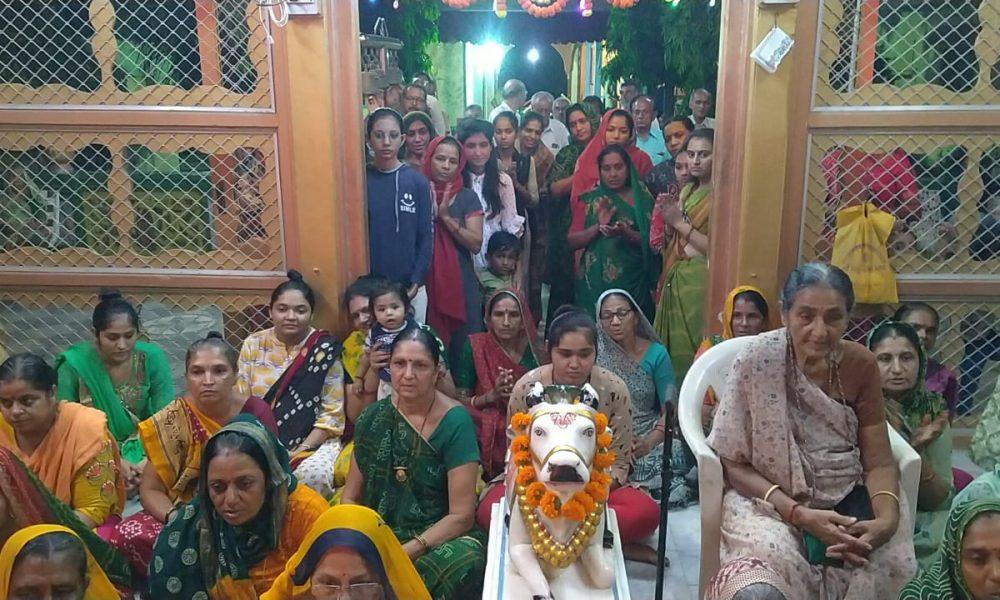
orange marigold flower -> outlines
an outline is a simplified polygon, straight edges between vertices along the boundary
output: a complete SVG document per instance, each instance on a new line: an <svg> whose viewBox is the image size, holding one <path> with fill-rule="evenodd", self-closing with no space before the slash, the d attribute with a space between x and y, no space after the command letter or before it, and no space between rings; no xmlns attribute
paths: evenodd
<svg viewBox="0 0 1000 600"><path fill-rule="evenodd" d="M544 515L553 519L557 518L560 514L561 508L561 504L557 496L551 492L546 492L539 503L539 508Z"/></svg>
<svg viewBox="0 0 1000 600"><path fill-rule="evenodd" d="M593 471L591 473L590 481L598 484L604 486L609 486L611 482L611 476L605 473Z"/></svg>
<svg viewBox="0 0 1000 600"><path fill-rule="evenodd" d="M510 448L512 453L527 451L529 448L529 439L527 435L518 435L512 440Z"/></svg>
<svg viewBox="0 0 1000 600"><path fill-rule="evenodd" d="M599 469L606 469L611 467L614 463L616 458L614 453L604 452L600 452L594 456L594 465Z"/></svg>
<svg viewBox="0 0 1000 600"><path fill-rule="evenodd" d="M598 434L603 434L606 430L608 423L608 419L606 415L602 413L596 413L594 420L595 426Z"/></svg>
<svg viewBox="0 0 1000 600"><path fill-rule="evenodd" d="M531 464L531 457L529 451L522 451L514 453L513 458L515 464L519 466L523 466Z"/></svg>
<svg viewBox="0 0 1000 600"><path fill-rule="evenodd" d="M612 443L613 439L611 433L606 432L598 435L597 438L597 447L600 449L605 449L610 447Z"/></svg>
<svg viewBox="0 0 1000 600"><path fill-rule="evenodd" d="M528 486L525 492L525 499L529 506L533 507L537 507L539 504L546 491L544 484L536 481Z"/></svg>
<svg viewBox="0 0 1000 600"><path fill-rule="evenodd" d="M576 521L582 521L586 516L587 512L582 503L575 499L570 499L562 506L561 511L562 516L568 519Z"/></svg>
<svg viewBox="0 0 1000 600"><path fill-rule="evenodd" d="M596 506L596 502L588 493L584 492L578 492L574 494L573 499L582 504L583 507L586 513L593 511Z"/></svg>
<svg viewBox="0 0 1000 600"><path fill-rule="evenodd" d="M527 485L534 481L536 477L535 470L531 465L519 467L516 480L518 485Z"/></svg>
<svg viewBox="0 0 1000 600"><path fill-rule="evenodd" d="M527 428L531 422L531 417L526 413L520 412L513 415L511 421L511 426L516 432Z"/></svg>
<svg viewBox="0 0 1000 600"><path fill-rule="evenodd" d="M592 481L585 484L584 491L592 497L596 501L605 501L607 498L607 487Z"/></svg>

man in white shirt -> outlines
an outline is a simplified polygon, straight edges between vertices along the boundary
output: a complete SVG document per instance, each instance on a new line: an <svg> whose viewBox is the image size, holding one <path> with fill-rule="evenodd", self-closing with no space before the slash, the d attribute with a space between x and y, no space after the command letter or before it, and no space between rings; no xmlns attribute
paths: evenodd
<svg viewBox="0 0 1000 600"><path fill-rule="evenodd" d="M543 131L541 137L542 143L555 155L563 147L569 144L569 133L564 124L557 120L552 118L552 111L554 100L553 95L545 91L539 91L532 96L530 104L531 110L541 115L543 119Z"/></svg>
<svg viewBox="0 0 1000 600"><path fill-rule="evenodd" d="M654 102L649 96L642 95L632 99L631 112L634 122L636 137L636 146L650 157L654 167L668 158L667 149L662 134L658 126L654 128L653 123L657 123Z"/></svg>
<svg viewBox="0 0 1000 600"><path fill-rule="evenodd" d="M707 116L711 109L712 103L712 95L707 89L695 89L690 96L689 107L692 112L688 119L694 124L695 129L704 128L715 129L715 119Z"/></svg>
<svg viewBox="0 0 1000 600"><path fill-rule="evenodd" d="M490 112L488 120L492 123L496 116L502 112L507 111L517 113L527 102L527 92L525 84L521 81L516 79L510 79L504 85L502 91L502 101L500 105L495 108Z"/></svg>

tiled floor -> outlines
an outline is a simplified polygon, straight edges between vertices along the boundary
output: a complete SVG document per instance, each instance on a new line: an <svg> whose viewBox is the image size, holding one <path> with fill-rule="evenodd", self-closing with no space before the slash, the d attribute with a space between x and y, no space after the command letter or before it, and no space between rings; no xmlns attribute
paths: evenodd
<svg viewBox="0 0 1000 600"><path fill-rule="evenodd" d="M698 506L693 506L682 510L670 512L668 517L667 536L667 554L671 564L666 570L664 581L664 600L697 600L700 553L700 515ZM633 600L653 600L655 591L656 571L655 566L641 563L627 562L626 566L629 578L631 596ZM657 539L655 534L648 541L651 546L655 547Z"/></svg>

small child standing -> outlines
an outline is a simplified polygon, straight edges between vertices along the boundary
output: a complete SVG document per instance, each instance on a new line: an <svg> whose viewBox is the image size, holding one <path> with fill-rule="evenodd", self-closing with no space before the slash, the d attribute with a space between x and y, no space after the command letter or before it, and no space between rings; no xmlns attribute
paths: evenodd
<svg viewBox="0 0 1000 600"><path fill-rule="evenodd" d="M515 280L515 275L521 252L521 239L508 232L500 230L494 233L488 240L486 257L487 261L487 270L477 272L484 298L501 289L519 289L520 285Z"/></svg>

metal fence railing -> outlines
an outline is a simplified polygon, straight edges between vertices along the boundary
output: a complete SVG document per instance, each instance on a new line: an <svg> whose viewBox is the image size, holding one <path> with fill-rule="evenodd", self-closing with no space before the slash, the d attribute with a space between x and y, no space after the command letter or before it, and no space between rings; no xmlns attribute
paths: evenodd
<svg viewBox="0 0 1000 600"><path fill-rule="evenodd" d="M278 190L276 144L273 135L253 134L137 133L79 133L0 130L0 270L5 266L67 268L192 269L276 271L283 269L281 206Z"/></svg>
<svg viewBox="0 0 1000 600"><path fill-rule="evenodd" d="M1000 46L1000 4L989 0L824 0L817 52L815 96L813 102L815 107L954 106L990 105L1000 103L1000 58L997 51Z"/></svg>
<svg viewBox="0 0 1000 600"><path fill-rule="evenodd" d="M211 106L251 109L270 109L273 105L266 26L258 17L256 3L249 0L22 0L0 3L0 105Z"/></svg>
<svg viewBox="0 0 1000 600"><path fill-rule="evenodd" d="M1000 280L1000 135L979 134L875 133L838 134L816 133L811 137L806 188L806 208L803 222L801 256L802 260L828 260L834 239L836 212L847 206L867 201L896 217L896 223L889 241L891 263L896 273L905 277L958 275Z"/></svg>

